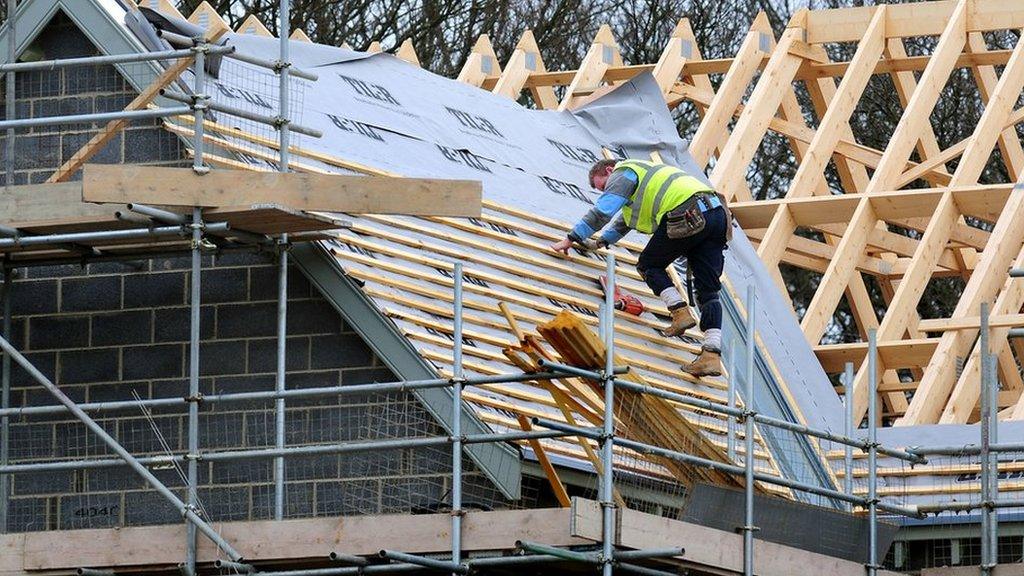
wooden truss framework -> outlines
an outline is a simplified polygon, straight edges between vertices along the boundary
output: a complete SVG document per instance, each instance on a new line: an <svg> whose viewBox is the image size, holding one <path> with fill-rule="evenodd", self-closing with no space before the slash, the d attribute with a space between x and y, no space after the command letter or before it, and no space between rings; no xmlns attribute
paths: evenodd
<svg viewBox="0 0 1024 576"><path fill-rule="evenodd" d="M687 20L680 22L657 64L624 65L609 28L602 27L578 70L545 72L534 38L527 32L503 71L492 67L487 75L472 70L479 60L471 57L459 78L515 99L528 89L537 107L563 109L577 105L640 72L652 71L672 108L689 101L703 117L689 147L700 166L716 158L710 179L735 202L734 211L785 294L780 263L821 273L822 280L800 323L828 372L842 371L840 357L859 364L854 385L856 418L867 412L865 344L819 344L844 296L863 335L875 328L884 354L879 368L881 401L896 424L963 423L975 420L979 394L977 322L964 324L986 300L996 315L1015 316L1024 304L1024 284L1007 280L1006 269L1024 263L1024 229L1014 219L1024 214L1024 191L1011 184L981 185L978 180L996 145L1011 177L1018 181L1024 170L1024 153L1015 128L1024 118L1024 109L1014 109L1024 84L1024 41L1012 50L988 50L983 32L1024 28L1024 12L1006 0L946 0L933 3L799 12L777 41L764 15L758 16L733 59L703 60ZM969 67L986 106L972 136L946 149L940 149L929 118L951 73ZM879 150L858 143L848 122L873 75L890 77L905 111L886 148ZM769 131L786 137L799 166L783 200L754 201L745 180L747 168ZM993 333L993 350L999 357L1001 415L1007 419L1024 418L1020 364L1024 347L1006 340L1009 326L1000 326ZM931 278L959 275L966 283L959 305L948 319L921 320L915 310ZM904 38L933 36L939 40L930 56L907 57ZM856 41L856 51L849 62L831 62L823 44ZM808 126L794 90L800 82L811 97L817 124ZM887 309L879 315L871 301L864 274L880 285ZM823 175L831 162L840 176L842 190L831 190ZM494 54L484 36L474 50ZM929 188L907 192L899 191L922 182ZM710 74L723 74L716 92ZM799 231L814 231L822 240L808 238ZM565 86L560 100L553 88Z"/></svg>
<svg viewBox="0 0 1024 576"><path fill-rule="evenodd" d="M1020 371L1024 343L1007 341L1008 328L1021 325L1024 283L1007 279L1006 268L1024 266L1024 228L1014 221L1024 215L1024 186L978 181L996 145L1010 175L1019 182L1024 171L1024 153L1015 126L1024 120L1024 109L1014 109L1024 84L1024 41L1011 50L988 50L983 32L1024 29L1024 13L1014 0L941 0L929 3L799 12L777 39L763 13L755 19L734 58L704 60L688 20L680 20L657 63L625 64L610 28L602 27L577 70L547 71L534 35L528 30L502 67L487 36L480 36L457 79L515 100L527 94L538 109L574 108L642 72L652 72L670 107L692 104L702 119L690 144L690 152L702 168L714 163L710 179L733 200L733 211L785 295L779 264L821 273L821 282L800 323L827 373L838 373L849 360L858 366L854 387L856 415L862 418L866 408L866 343L821 344L822 338L844 296L864 337L871 328L878 332L881 409L899 425L972 422L978 416L978 310L981 302L993 302L992 346L999 359L1001 417L1024 419L1024 386ZM951 73L969 68L986 107L971 137L942 150L928 119ZM876 149L859 143L848 121L874 75L890 77L904 112L886 148ZM753 200L745 172L770 130L786 139L799 166L783 199ZM920 319L916 308L930 280L948 275L963 278L965 285L959 305L949 318ZM293 146L295 170L317 172L303 157L369 174L381 173L375 169ZM930 56L908 56L903 41L920 35L939 39ZM856 42L856 51L849 62L831 62L823 44ZM206 124L207 140L227 151L237 147L215 123ZM887 307L880 313L870 300L865 274L879 286ZM396 49L396 56L418 65L415 49L408 41ZM841 190L830 187L823 174L831 162L841 179ZM814 110L803 110L795 94L797 84L807 89ZM258 136L233 132L229 135L272 148L277 143ZM190 137L188 117L167 129ZM249 165L213 157L225 166L252 169ZM426 342L430 334L408 334ZM188 19L197 20L205 2ZM564 223L543 222L552 229Z"/></svg>

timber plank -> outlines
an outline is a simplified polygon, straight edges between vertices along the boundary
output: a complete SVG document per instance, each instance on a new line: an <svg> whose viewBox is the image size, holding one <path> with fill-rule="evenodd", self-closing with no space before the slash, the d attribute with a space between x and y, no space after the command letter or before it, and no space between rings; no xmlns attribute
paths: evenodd
<svg viewBox="0 0 1024 576"><path fill-rule="evenodd" d="M82 187L82 199L87 202L125 204L134 202L159 205L213 207L265 203L273 203L300 210L359 213L431 215L474 217L480 216L482 190L480 182L464 180L416 179L297 173L288 173L215 170L200 176L190 169L124 165L88 165L85 169Z"/></svg>

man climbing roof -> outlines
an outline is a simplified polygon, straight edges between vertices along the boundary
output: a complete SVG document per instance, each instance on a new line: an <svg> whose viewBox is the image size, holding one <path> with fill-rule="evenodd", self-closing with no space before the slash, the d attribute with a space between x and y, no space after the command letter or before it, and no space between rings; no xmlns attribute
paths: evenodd
<svg viewBox="0 0 1024 576"><path fill-rule="evenodd" d="M666 164L634 160L602 160L593 165L589 173L590 185L603 192L592 209L579 221L566 238L551 245L553 250L567 254L574 243L588 250L612 246L632 229L652 236L638 258L637 269L651 290L663 300L671 313L672 323L662 334L671 337L679 336L697 323L686 301L672 282L666 270L679 257L686 256L700 306L700 328L704 335L701 352L695 360L681 367L683 371L695 376L716 376L721 374L721 334L722 310L719 298L724 261L724 251L731 236L731 216L723 198L703 181L681 169ZM604 228L617 214L614 223L596 239L591 238L597 230Z"/></svg>

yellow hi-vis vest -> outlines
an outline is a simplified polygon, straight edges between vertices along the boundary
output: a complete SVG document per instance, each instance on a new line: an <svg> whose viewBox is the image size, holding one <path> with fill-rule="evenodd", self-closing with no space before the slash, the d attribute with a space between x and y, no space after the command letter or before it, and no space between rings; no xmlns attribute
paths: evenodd
<svg viewBox="0 0 1024 576"><path fill-rule="evenodd" d="M634 160L627 160L616 163L615 170L632 169L638 177L638 184L629 201L622 211L624 220L629 227L643 233L650 234L657 228L665 214L681 204L697 193L713 191L706 183L678 168L664 164Z"/></svg>

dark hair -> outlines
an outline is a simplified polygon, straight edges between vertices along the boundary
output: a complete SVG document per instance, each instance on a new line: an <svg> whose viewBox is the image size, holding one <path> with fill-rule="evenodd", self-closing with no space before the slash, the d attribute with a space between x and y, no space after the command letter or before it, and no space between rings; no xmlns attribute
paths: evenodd
<svg viewBox="0 0 1024 576"><path fill-rule="evenodd" d="M592 165L589 172L589 182L593 187L595 175L596 176L604 173L608 167L614 167L618 161L610 159L605 159L599 161Z"/></svg>

